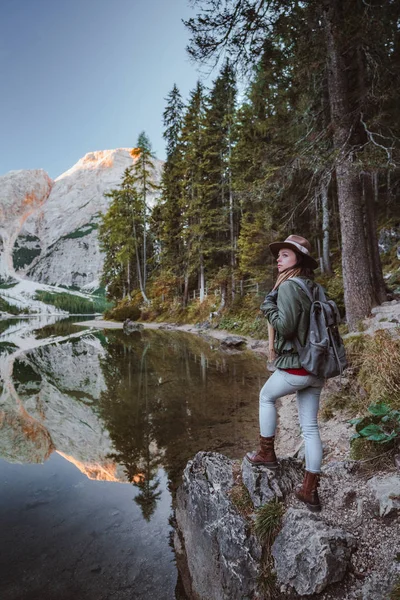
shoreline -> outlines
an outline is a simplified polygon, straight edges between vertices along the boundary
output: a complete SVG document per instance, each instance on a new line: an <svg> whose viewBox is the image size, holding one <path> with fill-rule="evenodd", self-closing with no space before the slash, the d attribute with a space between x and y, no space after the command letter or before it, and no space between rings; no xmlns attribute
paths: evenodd
<svg viewBox="0 0 400 600"><path fill-rule="evenodd" d="M246 349L264 355L268 355L268 341L255 339L249 336L233 333L226 330L212 329L204 329L192 324L185 324L179 325L166 322L157 323L153 322L139 322L145 329L173 331L180 331L197 335L201 337L210 337L220 341L229 336L241 337L246 343ZM74 323L74 325L79 326L89 327L97 329L123 329L123 323L119 322L103 320L104 319L95 319Z"/></svg>

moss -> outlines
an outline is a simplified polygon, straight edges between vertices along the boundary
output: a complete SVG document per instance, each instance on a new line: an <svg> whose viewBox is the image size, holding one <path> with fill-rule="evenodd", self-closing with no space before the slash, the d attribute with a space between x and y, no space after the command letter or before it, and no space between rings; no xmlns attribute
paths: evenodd
<svg viewBox="0 0 400 600"><path fill-rule="evenodd" d="M234 505L242 516L246 518L253 512L254 508L253 503L250 497L248 490L244 484L241 482L235 485L234 485L229 494L231 500Z"/></svg>
<svg viewBox="0 0 400 600"><path fill-rule="evenodd" d="M384 444L380 444L368 440L364 438L356 438L351 441L350 454L350 458L353 460L360 461L359 468L364 472L368 472L375 473L379 470L384 469L391 469L393 466L393 458L396 451L394 443Z"/></svg>

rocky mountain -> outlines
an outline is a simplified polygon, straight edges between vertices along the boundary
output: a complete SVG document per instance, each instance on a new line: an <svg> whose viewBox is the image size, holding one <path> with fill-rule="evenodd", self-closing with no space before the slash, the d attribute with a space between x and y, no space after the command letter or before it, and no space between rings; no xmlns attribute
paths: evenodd
<svg viewBox="0 0 400 600"><path fill-rule="evenodd" d="M99 246L97 232L100 215L106 211L110 201L104 194L120 184L124 170L136 161L135 149L120 148L88 153L71 168L53 181L43 170L28 170L12 171L0 178L0 280L4 281L11 277L18 279L29 279L43 284L71 286L89 290L97 288L102 269L103 259ZM161 183L162 161L155 159L153 177L156 184ZM150 205L155 202L156 194L150 196Z"/></svg>

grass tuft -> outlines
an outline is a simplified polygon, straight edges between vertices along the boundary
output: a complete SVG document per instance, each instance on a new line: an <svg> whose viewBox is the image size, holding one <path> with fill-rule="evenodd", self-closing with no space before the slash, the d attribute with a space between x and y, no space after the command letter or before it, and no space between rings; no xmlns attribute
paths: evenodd
<svg viewBox="0 0 400 600"><path fill-rule="evenodd" d="M257 510L254 528L256 534L262 543L271 546L274 539L279 530L284 512L284 506L279 502L275 500L263 505Z"/></svg>

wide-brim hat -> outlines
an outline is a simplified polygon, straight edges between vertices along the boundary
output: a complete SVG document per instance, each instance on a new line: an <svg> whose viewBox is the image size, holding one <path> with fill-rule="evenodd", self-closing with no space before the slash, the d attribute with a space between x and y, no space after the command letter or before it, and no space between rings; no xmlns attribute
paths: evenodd
<svg viewBox="0 0 400 600"><path fill-rule="evenodd" d="M310 268L315 269L318 267L318 261L311 256L311 245L308 240L300 236L295 235L291 235L282 242L274 242L268 245L274 257L278 257L279 250L285 248L289 248L298 253L303 257L303 265Z"/></svg>

